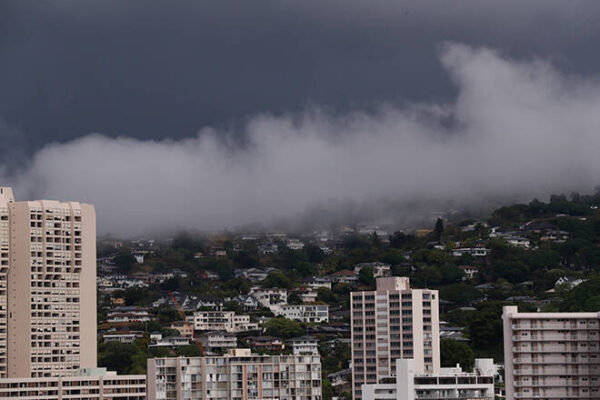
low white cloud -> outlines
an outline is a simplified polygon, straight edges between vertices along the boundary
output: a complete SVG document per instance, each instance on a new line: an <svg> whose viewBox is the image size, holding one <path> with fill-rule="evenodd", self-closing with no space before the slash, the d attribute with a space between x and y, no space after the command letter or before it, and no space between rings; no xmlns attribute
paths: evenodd
<svg viewBox="0 0 600 400"><path fill-rule="evenodd" d="M447 44L440 49L441 61L458 88L459 95L451 104L383 105L375 112L357 112L342 116L333 116L314 108L300 115L259 115L249 120L244 129L245 145L241 146L226 142L224 133L205 128L196 138L179 141L144 141L126 138L111 139L96 133L68 143L49 145L36 153L26 168L5 178L14 187L18 197L33 196L40 198L75 199L96 204L101 231L122 234L182 228L208 230L255 222L267 223L280 218L296 215L319 201L340 204L346 201L375 204L378 200L451 199L467 202L498 197L524 199L572 190L589 191L600 182L600 85L597 80L565 76L542 60L516 61L508 59L489 49Z"/></svg>

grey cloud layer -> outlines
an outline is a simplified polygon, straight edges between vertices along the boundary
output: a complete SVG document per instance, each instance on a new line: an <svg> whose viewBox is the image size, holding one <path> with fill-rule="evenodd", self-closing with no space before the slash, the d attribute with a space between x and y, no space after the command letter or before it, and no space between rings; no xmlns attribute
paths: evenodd
<svg viewBox="0 0 600 400"><path fill-rule="evenodd" d="M281 217L297 215L316 203L326 201L348 201L375 204L380 199L404 200L440 198L471 202L494 197L526 199L559 191L589 191L600 182L600 159L596 156L600 143L600 85L597 80L562 74L542 60L514 61L488 49L449 44L441 48L440 59L458 90L457 99L445 104L413 104L402 107L383 105L376 112L335 115L316 109L293 115L256 115L244 128L245 146L227 143L223 132L206 128L195 138L180 140L148 141L129 138L111 138L97 134L62 144L48 145L35 154L27 168L4 179L14 185L19 197L31 196L81 200L95 203L98 211L101 231L124 234L176 228L209 229L254 222L269 222Z"/></svg>

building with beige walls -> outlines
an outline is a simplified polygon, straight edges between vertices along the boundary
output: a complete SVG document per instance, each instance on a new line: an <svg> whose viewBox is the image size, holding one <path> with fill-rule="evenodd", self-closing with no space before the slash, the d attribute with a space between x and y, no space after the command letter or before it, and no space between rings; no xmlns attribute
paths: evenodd
<svg viewBox="0 0 600 400"><path fill-rule="evenodd" d="M506 400L524 399L600 399L600 312L564 313L519 313L517 306L505 306L503 310L505 369Z"/></svg>
<svg viewBox="0 0 600 400"><path fill-rule="evenodd" d="M252 354L249 349L232 349L222 356L163 358L148 359L147 394L149 400L245 400L251 399L294 400L322 400L321 377L321 363L319 355L262 355Z"/></svg>
<svg viewBox="0 0 600 400"><path fill-rule="evenodd" d="M98 400L146 400L146 375L130 375L120 376L103 368L90 368L77 371L74 375L63 377L39 378L16 378L0 379L0 399L54 400L71 400L75 399Z"/></svg>
<svg viewBox="0 0 600 400"><path fill-rule="evenodd" d="M76 202L41 201L14 201L11 188L0 187L0 378L28 378L68 376L76 373L80 368L96 368L97 353L96 308L96 218L93 206Z"/></svg>
<svg viewBox="0 0 600 400"><path fill-rule="evenodd" d="M438 373L440 368L438 291L434 290L410 288L409 279L405 277L389 277L376 279L376 291L351 292L352 369L353 393L355 399L361 398L361 385L366 384L376 384L382 378L395 375L396 359L414 359L413 367L416 374Z"/></svg>

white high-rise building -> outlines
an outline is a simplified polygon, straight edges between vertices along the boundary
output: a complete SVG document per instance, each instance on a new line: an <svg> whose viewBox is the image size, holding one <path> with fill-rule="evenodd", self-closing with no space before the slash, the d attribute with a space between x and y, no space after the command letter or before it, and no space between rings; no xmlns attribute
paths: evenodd
<svg viewBox="0 0 600 400"><path fill-rule="evenodd" d="M423 289L410 289L409 279L404 277L377 278L375 291L351 292L351 314L353 395L355 399L361 398L361 385L366 384L377 384L381 378L395 375L396 359L413 359L415 373L438 373L440 368L438 291Z"/></svg>

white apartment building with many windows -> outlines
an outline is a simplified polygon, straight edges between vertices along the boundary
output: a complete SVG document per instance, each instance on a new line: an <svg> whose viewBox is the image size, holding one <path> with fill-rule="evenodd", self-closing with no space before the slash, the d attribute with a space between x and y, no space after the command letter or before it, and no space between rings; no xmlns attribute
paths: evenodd
<svg viewBox="0 0 600 400"><path fill-rule="evenodd" d="M505 306L503 312L506 396L506 400L561 399L600 399L600 312L564 313L520 313L517 306Z"/></svg>
<svg viewBox="0 0 600 400"><path fill-rule="evenodd" d="M423 289L411 289L407 277L389 277L376 279L376 291L351 292L351 314L353 395L355 399L361 398L361 388L363 384L377 384L381 378L394 376L396 367L395 359L413 359L415 373L424 373L437 374L440 368L438 291Z"/></svg>
<svg viewBox="0 0 600 400"><path fill-rule="evenodd" d="M321 362L319 356L297 355L260 355L252 354L249 349L233 349L223 356L163 358L148 359L148 400L246 400L250 399L275 400L322 400L321 380Z"/></svg>

